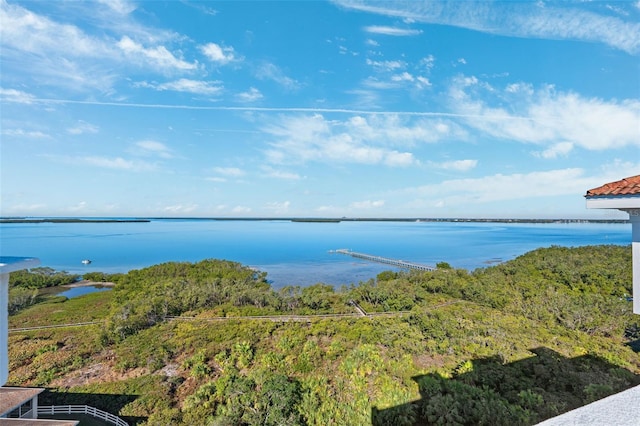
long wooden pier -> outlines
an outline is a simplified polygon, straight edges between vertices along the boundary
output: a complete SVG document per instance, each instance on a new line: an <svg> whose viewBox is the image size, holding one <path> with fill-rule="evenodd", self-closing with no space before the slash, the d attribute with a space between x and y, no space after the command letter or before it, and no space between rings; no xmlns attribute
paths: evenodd
<svg viewBox="0 0 640 426"><path fill-rule="evenodd" d="M429 266L410 262L409 262L372 255L356 252L352 251L348 249L336 249L329 252L342 254L351 256L357 258L379 263L387 264L401 268L413 269L417 270L426 271L433 271L437 268Z"/></svg>

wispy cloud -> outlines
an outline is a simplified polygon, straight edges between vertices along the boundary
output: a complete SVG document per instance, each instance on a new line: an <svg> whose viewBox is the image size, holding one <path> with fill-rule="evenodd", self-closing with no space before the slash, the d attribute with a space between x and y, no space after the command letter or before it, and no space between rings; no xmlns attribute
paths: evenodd
<svg viewBox="0 0 640 426"><path fill-rule="evenodd" d="M74 126L67 128L67 133L74 135L79 135L88 133L93 134L98 133L99 129L98 126L92 124L84 121L80 120Z"/></svg>
<svg viewBox="0 0 640 426"><path fill-rule="evenodd" d="M258 79L265 80L270 80L274 81L283 87L289 90L296 90L300 87L300 83L294 79L288 76L278 67L272 63L267 62L260 65L257 69L255 74Z"/></svg>
<svg viewBox="0 0 640 426"><path fill-rule="evenodd" d="M198 1L194 2L188 1L190 2L184 2L184 4L188 6L196 9L202 13L206 15L212 16L216 16L219 12L217 10L209 6L209 4L202 2Z"/></svg>
<svg viewBox="0 0 640 426"><path fill-rule="evenodd" d="M164 144L160 142L151 140L143 140L135 143L134 148L130 151L136 155L145 156L154 156L166 159L174 158L175 156L172 150Z"/></svg>
<svg viewBox="0 0 640 426"><path fill-rule="evenodd" d="M446 180L438 183L406 189L404 192L422 200L430 206L449 207L499 202L503 201L568 195L577 196L584 193L586 189L596 187L603 183L616 180L623 176L630 176L640 168L640 163L618 163L605 165L602 170L587 174L585 170L580 168L572 168L532 172L528 173L498 174L475 178Z"/></svg>
<svg viewBox="0 0 640 426"><path fill-rule="evenodd" d="M156 170L157 166L154 164L143 161L138 161L128 160L121 157L91 156L66 156L45 154L44 157L56 162L67 164L72 164L76 166L94 167L135 172L144 172Z"/></svg>
<svg viewBox="0 0 640 426"><path fill-rule="evenodd" d="M426 88L432 85L428 77L413 74L405 70L408 65L405 61L398 60L388 61L378 61L367 59L366 63L373 68L376 73L376 77L369 77L362 82L365 87L384 90L389 89L395 89L403 87L410 87L418 89ZM433 63L424 63L420 61L419 67L424 69L427 73L431 70ZM433 61L432 55L430 60Z"/></svg>
<svg viewBox="0 0 640 426"><path fill-rule="evenodd" d="M32 102L47 105L83 105L106 106L129 108L162 109L216 111L239 111L273 113L319 113L376 116L434 117L465 118L482 118L487 116L444 111L414 111L343 108L301 107L275 107L192 105L162 103L139 103L84 100L46 98L32 98ZM373 91L358 89L346 92L368 100L361 103L368 105L375 103L374 100L379 98L380 94ZM528 117L503 114L488 117L492 118L516 120L532 120ZM144 85L150 83L137 83Z"/></svg>
<svg viewBox="0 0 640 426"><path fill-rule="evenodd" d="M301 163L312 161L335 163L381 164L393 167L406 167L419 163L412 153L403 149L419 143L435 142L455 132L455 125L437 120L420 120L414 123L409 123L397 116L369 117L355 116L343 121L325 119L321 114L311 115L281 117L277 124L266 125L263 130L272 137L271 148L266 151L267 159L274 164Z"/></svg>
<svg viewBox="0 0 640 426"><path fill-rule="evenodd" d="M276 169L270 166L263 166L262 171L269 177L286 180L298 180L302 178L299 174Z"/></svg>
<svg viewBox="0 0 640 426"><path fill-rule="evenodd" d="M167 213L174 214L181 214L190 213L198 209L198 205L196 204L187 204L185 205L181 204L177 204L175 205L171 205L163 207L162 210Z"/></svg>
<svg viewBox="0 0 640 426"><path fill-rule="evenodd" d="M177 57L164 46L160 45L151 47L146 47L125 35L116 44L118 48L122 50L131 61L140 63L148 63L156 67L159 72L175 70L187 71L196 69L198 65L196 62L189 62Z"/></svg>
<svg viewBox="0 0 640 426"><path fill-rule="evenodd" d="M391 36L413 36L421 34L422 32L421 30L409 29L395 27L383 26L368 26L363 29L369 33L379 34Z"/></svg>
<svg viewBox="0 0 640 426"><path fill-rule="evenodd" d="M429 165L432 167L445 170L465 172L474 169L477 165L478 161L474 159L464 159L466 160L461 160L447 161L439 163L435 162L429 162Z"/></svg>
<svg viewBox="0 0 640 426"><path fill-rule="evenodd" d="M371 66L375 69L379 71L386 71L388 72L400 70L406 68L407 64L405 61L396 60L390 61L389 60L385 61L375 61L367 58L366 63Z"/></svg>
<svg viewBox="0 0 640 426"><path fill-rule="evenodd" d="M26 212L30 213L34 212L45 211L48 205L41 203L35 203L33 204L17 204L9 206L2 205L2 212L5 214L9 213L12 214L23 214Z"/></svg>
<svg viewBox="0 0 640 426"><path fill-rule="evenodd" d="M81 201L76 204L72 206L67 206L66 211L78 214L79 213L88 211L88 203L85 201Z"/></svg>
<svg viewBox="0 0 640 426"><path fill-rule="evenodd" d="M246 206L239 205L237 206L236 206L231 209L231 213L234 214L241 215L245 215L251 213L252 209L251 208Z"/></svg>
<svg viewBox="0 0 640 426"><path fill-rule="evenodd" d="M223 89L220 81L205 81L182 78L178 80L157 84L159 83L140 82L135 84L136 87L145 87L154 89L160 91L173 91L190 93L210 96L219 94Z"/></svg>
<svg viewBox="0 0 640 426"><path fill-rule="evenodd" d="M255 102L260 100L264 97L261 92L257 88L252 87L247 91L236 94L236 98L239 102L248 103Z"/></svg>
<svg viewBox="0 0 640 426"><path fill-rule="evenodd" d="M533 153L534 156L546 159L554 159L560 156L565 156L569 154L573 150L574 144L570 142L561 142L556 144L555 144L545 150Z"/></svg>
<svg viewBox="0 0 640 426"><path fill-rule="evenodd" d="M217 177L217 176L215 177L208 177L204 179L207 181L219 183L222 183L227 182L227 179L222 177Z"/></svg>
<svg viewBox="0 0 640 426"><path fill-rule="evenodd" d="M376 208L382 208L385 204L385 200L366 200L364 201L357 201L350 204L348 208L355 210L370 210Z"/></svg>
<svg viewBox="0 0 640 426"><path fill-rule="evenodd" d="M598 13L592 8L588 8L589 2L562 2L558 3L536 2L506 2L486 0L468 1L412 1L408 2L367 0L334 0L339 6L385 16L407 18L414 22L455 26L495 34L520 37L575 40L603 43L632 54L640 54L640 24L632 18L619 13L617 17ZM633 3L617 2L618 9L633 7ZM385 34L384 30L367 31ZM394 27L366 27L369 28L383 28L395 29Z"/></svg>
<svg viewBox="0 0 640 426"><path fill-rule="evenodd" d="M51 52L64 52L66 57L79 57L84 56L97 57L106 53L110 50L107 43L87 34L77 27L69 24L61 24L32 12L18 5L9 4L5 0L0 1L0 21L2 25L2 45L13 50L29 52L36 55L45 55Z"/></svg>
<svg viewBox="0 0 640 426"><path fill-rule="evenodd" d="M117 13L122 15L126 15L136 10L137 6L133 2L126 0L96 0L101 4L106 6Z"/></svg>
<svg viewBox="0 0 640 426"><path fill-rule="evenodd" d="M17 137L22 137L38 139L44 139L51 138L51 136L47 134L40 131L29 130L19 129L2 129L1 134L6 136Z"/></svg>
<svg viewBox="0 0 640 426"><path fill-rule="evenodd" d="M78 160L84 164L103 168L123 170L134 171L147 171L154 170L156 167L150 163L137 161L127 160L121 157L110 157L89 156L78 158Z"/></svg>
<svg viewBox="0 0 640 426"><path fill-rule="evenodd" d="M33 103L34 96L26 92L13 89L8 89L0 88L0 100L3 102L11 102L16 103L29 104Z"/></svg>
<svg viewBox="0 0 640 426"><path fill-rule="evenodd" d="M556 91L551 85L536 89L528 84L510 85L502 89L494 87L474 77L457 77L451 87L449 94L452 110L468 118L464 120L466 124L490 136L519 142L549 145L556 147L547 153L547 158L567 152L570 147L580 147L590 150L599 150L629 146L640 146L638 135L638 123L640 123L640 101L636 99L620 100L606 100L595 98L586 98L576 93ZM514 120L510 118L527 116L528 120ZM510 111L501 106L492 106L506 104L510 105Z"/></svg>
<svg viewBox="0 0 640 426"><path fill-rule="evenodd" d="M239 168L233 167L216 167L212 168L213 172L226 177L231 178L238 178L243 177L246 173L245 171Z"/></svg>
<svg viewBox="0 0 640 426"><path fill-rule="evenodd" d="M134 4L125 1L93 3L90 9L85 3L76 2L68 3L65 14L91 14L91 19L86 21L88 25L81 27L40 15L20 5L10 4L4 0L0 0L0 20L2 31L0 55L5 69L20 73L25 80L37 81L38 86L51 86L73 92L89 91L97 89L104 93L111 93L117 81L124 78L123 69L135 67L162 74L197 70L198 62L184 60L179 53L172 53L167 43L179 37L172 32L156 28L150 29L134 21L130 12L135 8Z"/></svg>
<svg viewBox="0 0 640 426"><path fill-rule="evenodd" d="M265 209L274 213L281 214L287 213L291 204L290 201L285 201L283 202L270 202L265 205Z"/></svg>
<svg viewBox="0 0 640 426"><path fill-rule="evenodd" d="M104 90L112 85L113 79L111 71L91 65L90 61L98 58L109 59L120 55L109 41L93 37L74 25L59 23L30 11L18 5L10 4L3 0L0 3L0 22L2 26L2 35L0 39L3 67L18 69L23 73L37 80L39 85L54 85L76 90L81 90L90 87Z"/></svg>
<svg viewBox="0 0 640 426"><path fill-rule="evenodd" d="M233 61L237 60L233 47L226 46L222 46L215 43L209 43L200 47L200 49L205 56L211 61L215 63L223 65Z"/></svg>

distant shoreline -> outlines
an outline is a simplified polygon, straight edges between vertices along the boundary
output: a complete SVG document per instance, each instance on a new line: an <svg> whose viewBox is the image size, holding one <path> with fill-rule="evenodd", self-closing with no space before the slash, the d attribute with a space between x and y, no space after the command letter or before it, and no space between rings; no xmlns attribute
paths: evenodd
<svg viewBox="0 0 640 426"><path fill-rule="evenodd" d="M13 217L9 218L0 218L0 223L15 224L58 223L148 223L155 220L172 221L186 220L193 221L285 221L309 223L369 222L435 222L458 223L521 223L544 224L557 223L561 224L576 223L601 223L620 224L631 223L626 219L527 219L505 218L349 218L345 217L339 218L314 218L280 217L253 217L249 218L239 217L161 217L139 218L102 218L98 219L88 218L30 218Z"/></svg>
<svg viewBox="0 0 640 426"><path fill-rule="evenodd" d="M24 223L28 224L41 223L145 223L152 221L148 219L91 219L69 218L31 218L27 219L17 218L0 218L0 223L20 224Z"/></svg>

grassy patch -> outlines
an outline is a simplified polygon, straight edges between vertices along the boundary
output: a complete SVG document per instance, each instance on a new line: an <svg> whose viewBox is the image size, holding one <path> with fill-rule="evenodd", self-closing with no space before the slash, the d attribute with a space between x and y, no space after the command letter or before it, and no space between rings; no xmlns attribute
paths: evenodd
<svg viewBox="0 0 640 426"><path fill-rule="evenodd" d="M93 321L105 319L108 314L112 297L111 291L93 293L69 299L58 296L48 297L36 304L21 311L16 314L9 317L9 328L31 327L47 325L64 324Z"/></svg>

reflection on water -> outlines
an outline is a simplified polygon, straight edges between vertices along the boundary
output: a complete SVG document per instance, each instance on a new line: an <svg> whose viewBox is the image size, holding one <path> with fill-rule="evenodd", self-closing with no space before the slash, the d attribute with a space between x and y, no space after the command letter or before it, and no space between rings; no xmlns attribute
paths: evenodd
<svg viewBox="0 0 640 426"><path fill-rule="evenodd" d="M45 289L42 294L58 296L63 296L69 298L69 299L91 293L108 291L112 289L112 286L98 285L86 285L88 286L83 286L68 288L70 287L63 286Z"/></svg>

